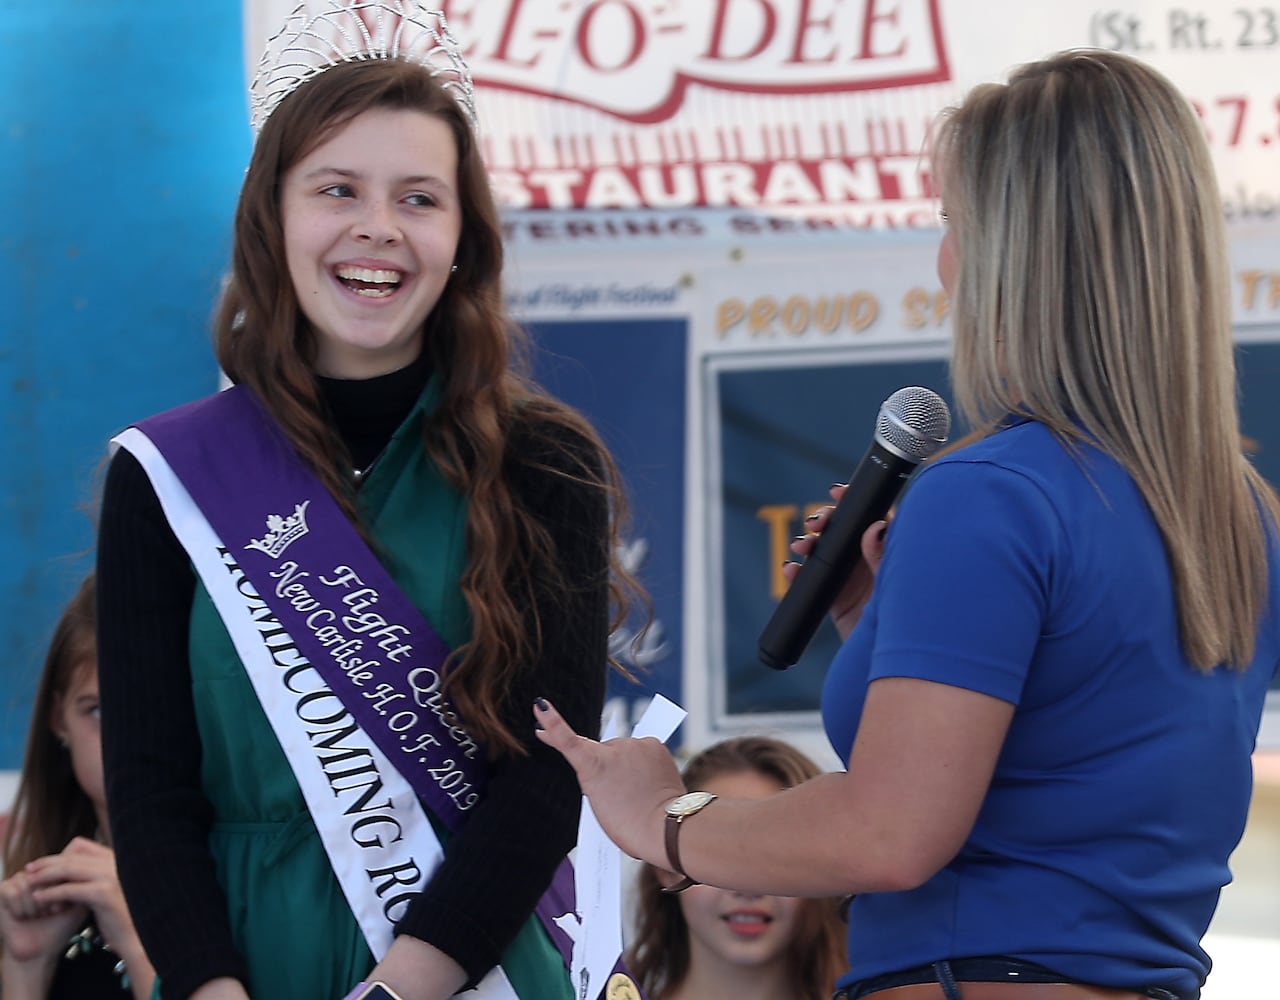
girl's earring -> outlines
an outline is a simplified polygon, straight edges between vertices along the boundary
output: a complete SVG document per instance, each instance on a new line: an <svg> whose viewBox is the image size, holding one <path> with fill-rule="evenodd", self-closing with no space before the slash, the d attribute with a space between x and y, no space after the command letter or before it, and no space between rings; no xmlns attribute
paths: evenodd
<svg viewBox="0 0 1280 1000"><path fill-rule="evenodd" d="M458 271L459 267L457 264L453 264L450 269L450 273L455 273Z"/></svg>

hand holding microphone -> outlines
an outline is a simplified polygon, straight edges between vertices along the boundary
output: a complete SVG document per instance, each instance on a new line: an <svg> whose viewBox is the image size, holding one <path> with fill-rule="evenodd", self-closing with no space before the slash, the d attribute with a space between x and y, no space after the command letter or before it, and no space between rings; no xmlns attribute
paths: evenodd
<svg viewBox="0 0 1280 1000"><path fill-rule="evenodd" d="M870 596L883 554L889 517L872 522L861 536L860 557L854 564L849 575L834 596L827 613L842 643L856 625ZM788 546L794 558L783 566L782 575L788 587L793 582L805 560L811 555L829 520L848 488L846 483L834 483L829 490L832 503L817 510L805 520L805 533L796 537Z"/></svg>
<svg viewBox="0 0 1280 1000"><path fill-rule="evenodd" d="M759 655L764 664L781 671L797 663L838 593L860 561L862 536L871 524L884 518L917 465L944 445L950 429L950 414L945 402L936 393L921 387L906 387L892 394L880 407L873 441L854 473L807 558L759 638Z"/></svg>

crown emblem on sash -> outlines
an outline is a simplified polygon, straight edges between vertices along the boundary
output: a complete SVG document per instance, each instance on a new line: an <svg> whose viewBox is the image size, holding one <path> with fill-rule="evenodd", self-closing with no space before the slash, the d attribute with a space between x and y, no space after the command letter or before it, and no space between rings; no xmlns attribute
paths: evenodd
<svg viewBox="0 0 1280 1000"><path fill-rule="evenodd" d="M307 500L297 504L292 515L271 514L266 519L267 533L260 539L253 539L246 544L246 548L262 551L274 559L278 559L293 542L308 533L308 526L306 522L306 510L311 501Z"/></svg>

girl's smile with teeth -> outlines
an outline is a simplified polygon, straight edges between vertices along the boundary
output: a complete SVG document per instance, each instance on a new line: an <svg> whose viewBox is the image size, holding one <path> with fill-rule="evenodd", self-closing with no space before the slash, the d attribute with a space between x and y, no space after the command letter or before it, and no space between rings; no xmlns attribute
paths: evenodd
<svg viewBox="0 0 1280 1000"><path fill-rule="evenodd" d="M387 297L396 291L400 285L404 276L402 272L396 270L367 268L348 265L339 265L335 270L336 277L347 287L358 294L368 297Z"/></svg>
<svg viewBox="0 0 1280 1000"><path fill-rule="evenodd" d="M728 914L723 918L730 923L742 923L759 924L771 922L772 918L768 915L760 912L736 912Z"/></svg>

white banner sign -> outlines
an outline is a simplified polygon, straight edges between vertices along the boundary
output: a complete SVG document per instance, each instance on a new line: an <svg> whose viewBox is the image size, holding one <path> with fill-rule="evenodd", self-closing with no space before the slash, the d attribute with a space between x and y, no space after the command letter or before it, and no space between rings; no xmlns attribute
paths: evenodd
<svg viewBox="0 0 1280 1000"><path fill-rule="evenodd" d="M1280 218L1280 6L1211 0L1193 7L1155 0L1114 4L1013 0L439 0L452 31L466 50L477 84L484 150L501 202L511 209L730 207L832 220L859 227L927 227L935 224L925 157L927 131L937 115L977 83L1002 79L1011 67L1068 47L1097 46L1131 52L1165 71L1187 95L1201 116L1218 166L1227 214L1234 220ZM280 24L295 0L246 0L247 65L253 69L266 36Z"/></svg>

